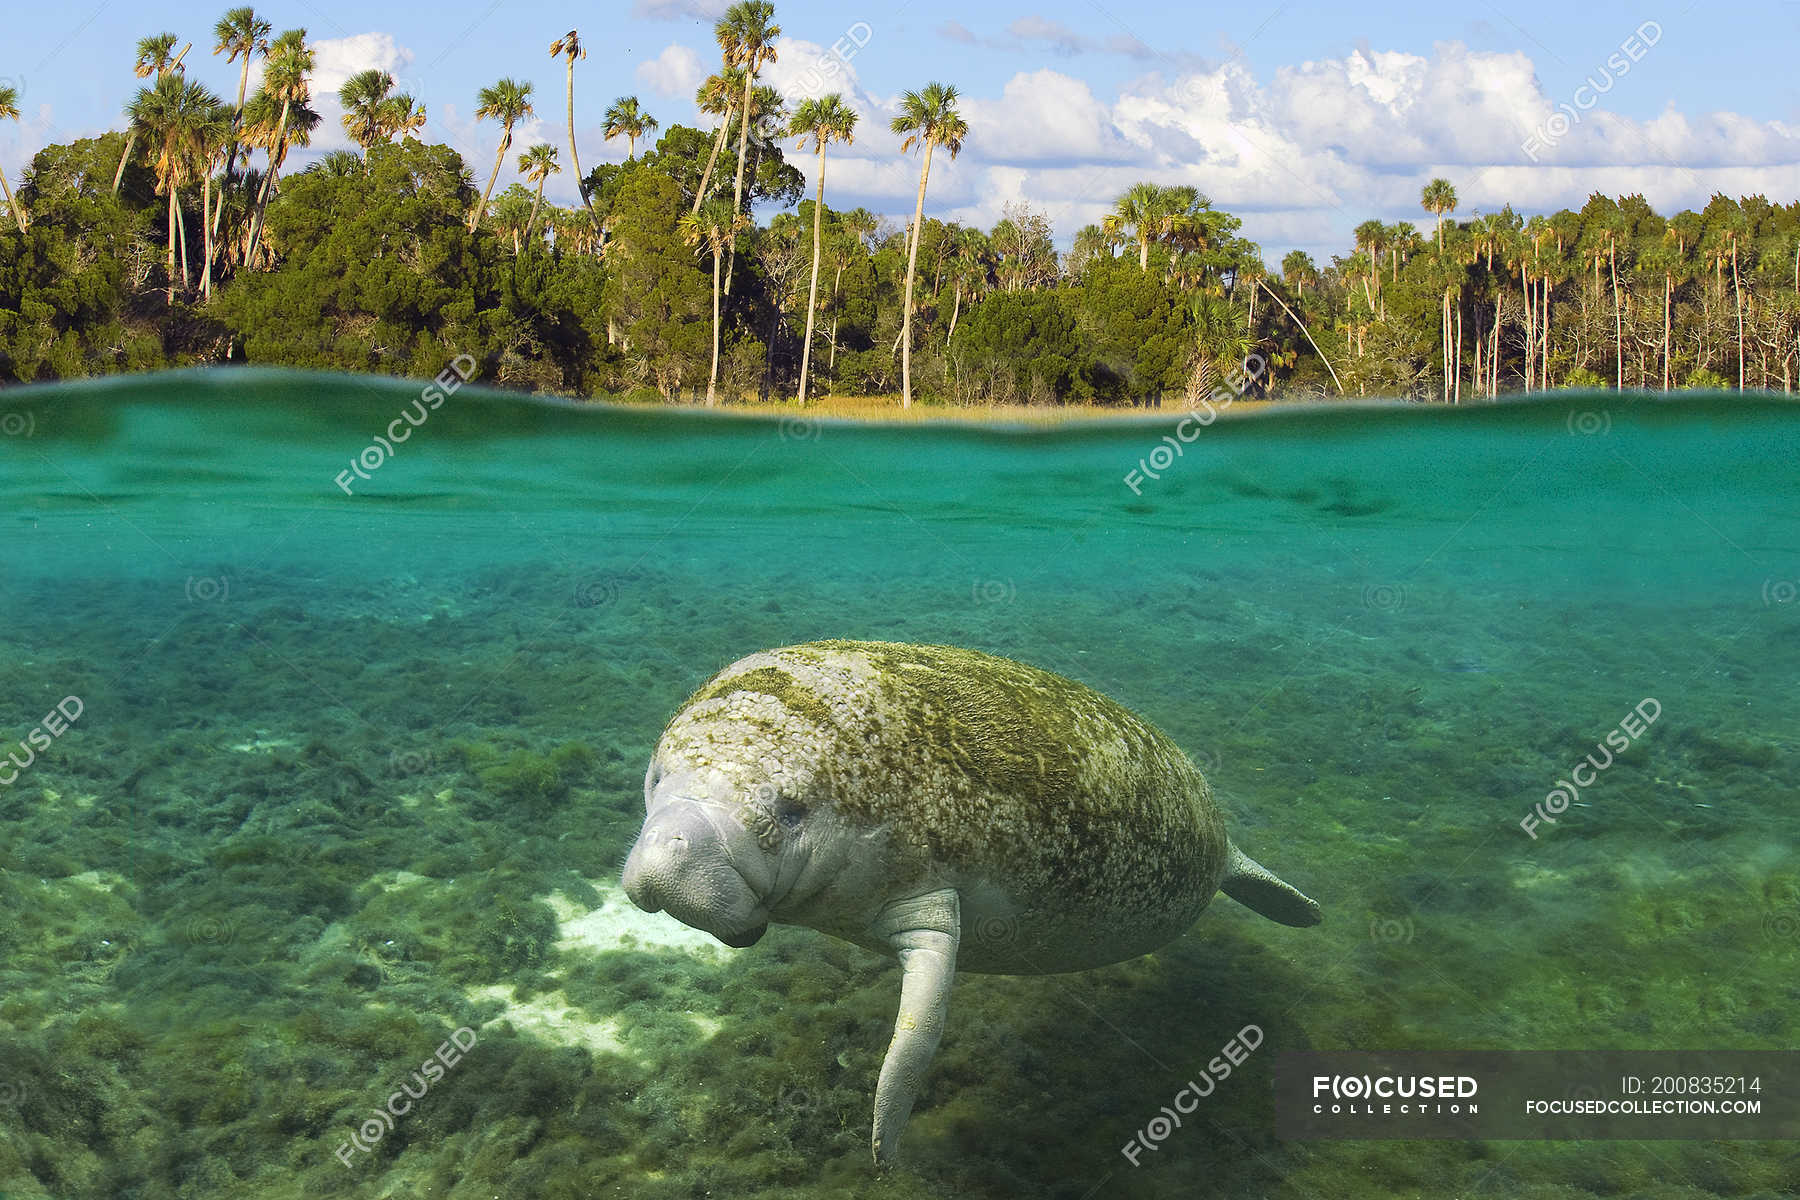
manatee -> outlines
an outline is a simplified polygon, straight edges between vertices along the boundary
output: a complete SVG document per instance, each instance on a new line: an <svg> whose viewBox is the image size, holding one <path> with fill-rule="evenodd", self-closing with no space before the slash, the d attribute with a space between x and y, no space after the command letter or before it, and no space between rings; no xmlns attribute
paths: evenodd
<svg viewBox="0 0 1800 1200"><path fill-rule="evenodd" d="M1011 660L956 647L856 641L822 641L763 651L735 662L705 682L671 719L653 754L645 780L646 819L623 869L623 887L638 908L666 913L736 949L754 945L772 922L804 926L899 959L903 977L894 1033L877 1081L871 1148L878 1165L892 1160L944 1026L954 971L1042 975L1093 968L1149 953L1184 933L1219 891L1277 923L1308 927L1321 921L1319 905L1244 855L1230 840L1210 786L1192 760L1163 733L1112 700L1072 680Z"/></svg>

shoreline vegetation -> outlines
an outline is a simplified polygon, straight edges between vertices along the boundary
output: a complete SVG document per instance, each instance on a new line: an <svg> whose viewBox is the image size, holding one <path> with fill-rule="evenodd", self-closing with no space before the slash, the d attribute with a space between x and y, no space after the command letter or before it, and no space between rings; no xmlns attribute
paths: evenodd
<svg viewBox="0 0 1800 1200"><path fill-rule="evenodd" d="M188 366L249 365L429 378L466 356L482 384L564 398L765 408L873 419L911 413L1104 415L1289 400L1396 399L1454 404L1562 389L1792 391L1800 381L1800 204L1716 195L1702 210L1658 215L1641 196L1592 196L1579 211L1460 213L1452 181L1435 178L1421 192L1422 223L1363 221L1346 251L1322 265L1296 250L1271 268L1236 218L1189 184L1136 183L1062 252L1045 213L1017 202L987 231L932 217L931 169L983 134L962 117L956 87L935 81L903 95L887 123L920 180L909 221L830 207L828 159L867 130L842 94L783 95L763 81L782 30L767 0L740 0L717 21L718 66L695 96L711 127L663 126L634 95L603 102L576 96L582 40L573 29L548 46L559 90L510 76L473 90L476 116L502 130L491 168L427 140L427 108L380 69L354 74L339 91L344 133L356 146L284 175L289 156L318 137L314 49L303 27L279 32L252 8L233 8L215 23L212 53L237 69L227 96L188 78L198 44L173 31L140 40L123 130L42 149L0 196L0 387ZM604 105L604 137L624 140L628 158L581 172L578 116ZM804 77L821 82L862 46L854 25ZM568 165L581 201L567 209L545 200L545 184ZM562 144L514 145L516 128L546 117ZM0 120L21 118L18 90L0 83Z"/></svg>

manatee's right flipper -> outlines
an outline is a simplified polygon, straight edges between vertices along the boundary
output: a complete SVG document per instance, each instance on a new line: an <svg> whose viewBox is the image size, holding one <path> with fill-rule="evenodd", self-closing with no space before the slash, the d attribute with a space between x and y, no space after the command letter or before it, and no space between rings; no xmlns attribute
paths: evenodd
<svg viewBox="0 0 1800 1200"><path fill-rule="evenodd" d="M1322 919L1320 905L1244 854L1233 843L1229 848L1229 863L1220 889L1235 901L1272 920L1289 926L1307 927L1319 924Z"/></svg>
<svg viewBox="0 0 1800 1200"><path fill-rule="evenodd" d="M892 1162L925 1073L936 1051L946 1017L960 938L960 906L956 891L946 889L888 904L874 921L873 932L893 946L904 971L895 1031L880 1072L875 1102L871 1147L877 1165Z"/></svg>

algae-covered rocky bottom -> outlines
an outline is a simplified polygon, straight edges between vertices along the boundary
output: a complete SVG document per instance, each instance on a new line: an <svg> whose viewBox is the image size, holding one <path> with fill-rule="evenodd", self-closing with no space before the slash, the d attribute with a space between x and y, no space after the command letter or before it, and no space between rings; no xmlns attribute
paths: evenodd
<svg viewBox="0 0 1800 1200"><path fill-rule="evenodd" d="M16 392L33 436L0 441L8 568L0 587L0 746L13 750L68 696L80 714L0 790L0 1194L21 1198L780 1196L1775 1198L1800 1192L1800 1156L1779 1142L1284 1142L1273 1136L1272 1057L1295 1048L1790 1048L1800 1034L1800 877L1792 684L1800 675L1799 539L1789 479L1800 426L1779 406L1671 409L1625 398L1459 414L1359 413L1219 424L1139 493L1121 479L1168 432L1157 425L1044 433L693 422L547 410L486 397L444 411L352 497L331 481L405 390L282 375L215 384ZM1159 724L1213 779L1244 848L1322 901L1323 927L1284 929L1223 900L1164 952L1111 968L1050 978L963 976L897 1171L877 1175L867 1159L871 1097L898 995L893 963L800 929L735 952L625 901L617 870L641 820L643 770L663 721L711 672L753 649L834 635L970 645L1080 678ZM1264 1044L1136 1167L1120 1149L1247 1023ZM1519 822L1646 697L1661 715L1533 839ZM1607 405L1597 436L1570 414Z"/></svg>

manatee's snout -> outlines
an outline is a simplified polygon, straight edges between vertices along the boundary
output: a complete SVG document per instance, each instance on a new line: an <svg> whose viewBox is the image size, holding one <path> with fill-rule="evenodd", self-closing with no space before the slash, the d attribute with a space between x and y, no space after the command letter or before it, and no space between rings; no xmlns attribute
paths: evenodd
<svg viewBox="0 0 1800 1200"><path fill-rule="evenodd" d="M756 854L755 840L736 820L713 804L677 798L653 807L626 862L621 884L634 905L647 912L665 911L683 923L714 935L729 946L751 946L766 930L767 914L740 866L747 854Z"/></svg>

